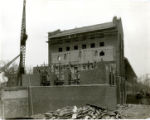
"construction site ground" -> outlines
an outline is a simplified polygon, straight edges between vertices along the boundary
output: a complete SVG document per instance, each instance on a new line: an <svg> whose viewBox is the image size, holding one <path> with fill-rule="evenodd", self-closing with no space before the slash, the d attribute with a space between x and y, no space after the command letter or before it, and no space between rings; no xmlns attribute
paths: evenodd
<svg viewBox="0 0 150 120"><path fill-rule="evenodd" d="M135 104L129 104L122 106L118 106L118 110L120 113L122 117L122 118L129 119L145 119L149 118L150 120L150 105Z"/></svg>
<svg viewBox="0 0 150 120"><path fill-rule="evenodd" d="M59 109L55 111L52 111L41 114L33 115L32 118L35 119L69 119L150 119L150 105L134 104L126 104L124 105L117 105L117 109L112 111L104 109L99 106L92 106L88 105L81 107L71 106L71 107L69 106Z"/></svg>

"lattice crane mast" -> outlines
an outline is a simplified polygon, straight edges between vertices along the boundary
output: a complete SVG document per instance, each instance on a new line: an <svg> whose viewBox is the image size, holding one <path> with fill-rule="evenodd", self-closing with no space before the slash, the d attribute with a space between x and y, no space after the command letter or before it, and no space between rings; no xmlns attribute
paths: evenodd
<svg viewBox="0 0 150 120"><path fill-rule="evenodd" d="M23 4L23 8L22 21L21 30L20 45L20 60L18 72L18 85L22 85L22 75L25 74L25 60L26 46L26 41L28 37L26 33L26 0L24 0Z"/></svg>

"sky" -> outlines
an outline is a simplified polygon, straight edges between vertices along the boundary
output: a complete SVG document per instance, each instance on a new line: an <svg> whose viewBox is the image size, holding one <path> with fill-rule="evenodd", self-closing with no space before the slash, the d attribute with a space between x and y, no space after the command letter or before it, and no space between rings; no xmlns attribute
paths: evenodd
<svg viewBox="0 0 150 120"><path fill-rule="evenodd" d="M26 47L26 65L31 67L43 64L43 63L48 64L48 44L45 42L48 41L48 33L58 29L64 30L91 25L103 23L112 21L113 17L116 16L119 18L121 17L123 26L124 34L125 57L127 57L133 68L138 77L146 73L150 73L150 38L150 4L150 0L26 0L26 26L28 37ZM19 54L20 46L20 40L21 24L23 4L23 0L0 0L0 60L9 61ZM19 59L15 62L18 63Z"/></svg>

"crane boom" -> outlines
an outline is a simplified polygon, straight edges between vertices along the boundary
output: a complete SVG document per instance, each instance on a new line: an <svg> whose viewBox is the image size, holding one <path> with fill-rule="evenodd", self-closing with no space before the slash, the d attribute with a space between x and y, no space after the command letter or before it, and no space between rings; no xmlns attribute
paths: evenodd
<svg viewBox="0 0 150 120"><path fill-rule="evenodd" d="M18 74L18 85L22 85L22 75L25 74L25 60L26 46L26 41L28 37L26 33L26 0L24 0L23 4L23 8L22 21L21 30L20 45L20 60Z"/></svg>
<svg viewBox="0 0 150 120"><path fill-rule="evenodd" d="M16 60L20 55L20 54L17 56L5 65L1 68L0 69L1 72L3 72Z"/></svg>

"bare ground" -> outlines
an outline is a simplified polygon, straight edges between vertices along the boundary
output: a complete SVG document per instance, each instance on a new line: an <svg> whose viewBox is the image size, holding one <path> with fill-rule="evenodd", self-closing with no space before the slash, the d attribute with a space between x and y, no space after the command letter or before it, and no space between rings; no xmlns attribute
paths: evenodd
<svg viewBox="0 0 150 120"><path fill-rule="evenodd" d="M136 104L126 104L128 105L118 106L117 112L118 110L121 114L122 118L129 119L145 119L150 118L150 105L146 105Z"/></svg>

